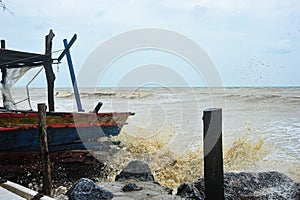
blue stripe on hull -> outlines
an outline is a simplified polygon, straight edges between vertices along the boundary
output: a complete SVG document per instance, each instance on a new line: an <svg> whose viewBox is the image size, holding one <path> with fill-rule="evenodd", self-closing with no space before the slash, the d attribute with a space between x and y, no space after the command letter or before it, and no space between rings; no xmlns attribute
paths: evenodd
<svg viewBox="0 0 300 200"><path fill-rule="evenodd" d="M85 127L69 128L70 127L62 128L47 128L47 134L49 150L51 152L66 150L79 149L87 149L81 141L87 141L84 143L88 145L87 148L95 146L102 145L94 140L101 137L108 136L115 136L119 134L122 127L120 126L102 126L101 128L97 126L89 126ZM22 152L39 151L40 149L38 138L38 129L20 129L19 130L7 131L0 131L0 152Z"/></svg>

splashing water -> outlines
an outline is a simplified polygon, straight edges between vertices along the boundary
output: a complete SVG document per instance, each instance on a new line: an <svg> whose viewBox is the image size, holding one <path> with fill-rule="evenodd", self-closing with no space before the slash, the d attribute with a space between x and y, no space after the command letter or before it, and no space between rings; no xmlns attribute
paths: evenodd
<svg viewBox="0 0 300 200"><path fill-rule="evenodd" d="M120 152L108 163L116 169L111 175L109 180L113 180L116 174L132 160L138 159L148 163L154 175L156 181L160 182L163 185L174 189L184 182L193 182L200 178L204 174L203 163L204 162L203 155L203 148L200 144L197 149L188 150L182 154L176 153L169 148L168 149L169 142L172 138L173 134L158 134L148 138L149 137L138 138L130 136L123 132L123 133L118 136L113 138L113 140L120 140L124 146ZM231 143L233 144L224 147L224 171L254 171L258 170L260 164L268 154L270 150L265 144L262 138L258 138L254 140L244 135L242 138L238 138Z"/></svg>
<svg viewBox="0 0 300 200"><path fill-rule="evenodd" d="M264 144L263 138L259 138L254 141L250 139L245 136L241 137L243 138L239 138L234 141L233 141L232 145L226 148L225 149L224 163L225 167L228 171L232 171L236 170L236 171L257 169L258 165L259 162L263 160L263 159L270 151Z"/></svg>

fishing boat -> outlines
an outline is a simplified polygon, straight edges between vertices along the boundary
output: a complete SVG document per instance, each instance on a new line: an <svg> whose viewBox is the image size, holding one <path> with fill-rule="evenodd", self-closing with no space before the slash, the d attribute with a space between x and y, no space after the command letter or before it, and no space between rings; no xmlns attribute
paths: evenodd
<svg viewBox="0 0 300 200"><path fill-rule="evenodd" d="M18 110L11 94L12 85L28 70L35 67L42 66L45 71L47 81L48 103L48 109L46 116L47 139L51 163L56 164L61 164L92 163L96 161L93 158L93 154L89 149L96 149L103 144L103 137L117 136L120 132L123 126L127 124L125 120L130 116L135 114L131 112L109 112L103 113L99 111L101 107L102 103L98 103L94 110L90 112L84 112L82 108L71 58L69 50L77 38L76 33L69 43L65 38L64 42L65 48L57 59L52 59L52 41L54 34L51 29L49 33L46 37L46 49L45 54L40 54L10 50L5 48L5 41L1 39L0 60L0 65L2 74L1 87L3 105L0 109L0 173L29 170L34 169L40 166L40 151L38 121L38 112L31 109L25 110ZM78 112L56 112L54 109L54 85L55 75L52 68L53 62L60 62L66 55L69 67L78 109ZM29 92L27 85L27 99L31 108Z"/></svg>

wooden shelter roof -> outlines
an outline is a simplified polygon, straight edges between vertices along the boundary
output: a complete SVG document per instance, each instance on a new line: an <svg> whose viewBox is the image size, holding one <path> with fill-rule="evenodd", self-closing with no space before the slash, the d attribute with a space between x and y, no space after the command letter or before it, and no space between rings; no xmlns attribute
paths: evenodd
<svg viewBox="0 0 300 200"><path fill-rule="evenodd" d="M0 49L0 67L3 68L18 68L32 66L32 67L39 66L43 65L43 63L48 57L46 55L34 53L24 52L11 50L5 49Z"/></svg>

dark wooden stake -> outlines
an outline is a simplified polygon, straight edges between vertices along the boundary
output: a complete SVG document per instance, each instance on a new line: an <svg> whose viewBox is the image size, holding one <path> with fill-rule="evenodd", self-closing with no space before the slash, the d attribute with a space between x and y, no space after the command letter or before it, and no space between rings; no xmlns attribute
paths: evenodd
<svg viewBox="0 0 300 200"><path fill-rule="evenodd" d="M7 69L3 67L2 69L1 67L2 79L1 81L2 87L6 87L6 83ZM6 99L6 95L3 93L2 92L3 103L3 107L5 107L5 103L7 98Z"/></svg>
<svg viewBox="0 0 300 200"><path fill-rule="evenodd" d="M55 75L52 68L52 39L53 39L55 35L51 29L49 33L45 38L45 54L47 58L48 59L44 60L44 66L46 75L48 92L48 99L49 111L54 111L54 87Z"/></svg>
<svg viewBox="0 0 300 200"><path fill-rule="evenodd" d="M39 140L41 151L42 162L43 182L43 193L46 195L50 196L51 194L51 187L52 189L51 181L51 177L50 160L48 146L47 140L46 123L46 112L47 106L44 104L38 104L38 120L39 136Z"/></svg>
<svg viewBox="0 0 300 200"><path fill-rule="evenodd" d="M5 88L6 83L5 79L7 74L7 72L6 68L2 67L1 68L2 78L1 83ZM3 102L3 107L5 107L6 97L4 93L2 94ZM1 40L1 49L5 49L5 40Z"/></svg>
<svg viewBox="0 0 300 200"><path fill-rule="evenodd" d="M210 108L203 111L204 131L204 168L205 190L205 195L207 200L224 200L224 179L223 164L222 141L222 108Z"/></svg>
<svg viewBox="0 0 300 200"><path fill-rule="evenodd" d="M5 40L1 40L1 49L5 49Z"/></svg>

